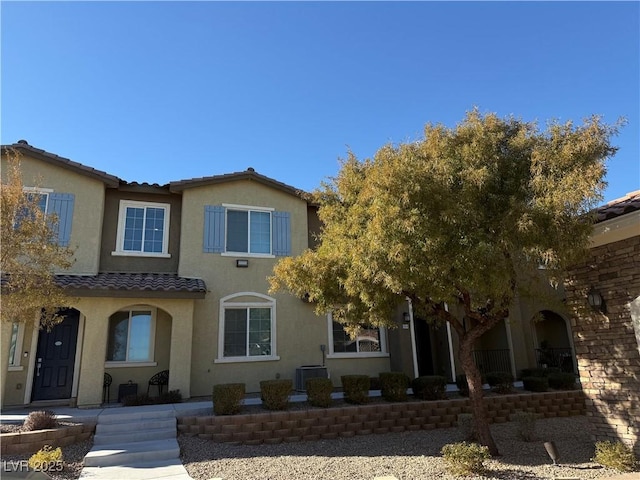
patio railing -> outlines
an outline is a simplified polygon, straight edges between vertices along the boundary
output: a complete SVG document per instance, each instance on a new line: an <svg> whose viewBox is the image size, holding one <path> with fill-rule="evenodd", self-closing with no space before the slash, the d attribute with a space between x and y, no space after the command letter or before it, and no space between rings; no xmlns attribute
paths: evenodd
<svg viewBox="0 0 640 480"><path fill-rule="evenodd" d="M511 372L511 364L509 352L509 349L491 349L489 350L474 350L473 353L476 365L483 375L491 372L495 372L499 371L504 372Z"/></svg>
<svg viewBox="0 0 640 480"><path fill-rule="evenodd" d="M574 373L574 364L571 348L548 348L540 349L536 349L536 360L538 368L560 368L563 372Z"/></svg>

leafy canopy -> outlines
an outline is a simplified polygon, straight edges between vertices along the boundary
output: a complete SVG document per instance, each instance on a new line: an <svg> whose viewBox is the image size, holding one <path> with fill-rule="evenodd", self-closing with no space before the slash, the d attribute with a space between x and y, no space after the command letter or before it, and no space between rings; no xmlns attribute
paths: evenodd
<svg viewBox="0 0 640 480"><path fill-rule="evenodd" d="M285 289L300 297L308 295L320 314L332 311L335 318L356 328L362 324L389 325L399 298L409 297L416 308L433 313L437 305L467 302L467 312L506 312L518 290L533 288L532 277L523 272L535 272L543 265L550 276L559 275L585 251L593 220L588 214L601 198L606 170L605 161L617 151L609 142L622 122L609 126L595 115L580 124L550 122L542 132L537 125L511 117L503 118L473 110L454 128L428 124L420 141L382 147L372 159L358 160L351 152L342 163L340 173L314 193L322 226L318 249L306 251L298 257L280 260L270 281L273 291Z"/></svg>
<svg viewBox="0 0 640 480"><path fill-rule="evenodd" d="M21 173L19 157L16 152L8 151L2 180L1 201L1 224L0 271L2 275L2 302L0 311L2 322L30 323L35 321L41 312L40 326L50 327L61 320L57 313L58 309L69 305L69 300L62 289L55 282L54 271L69 268L73 262L73 250L58 245L55 230L57 219L54 215L46 215L39 206L39 195L35 193L25 194Z"/></svg>

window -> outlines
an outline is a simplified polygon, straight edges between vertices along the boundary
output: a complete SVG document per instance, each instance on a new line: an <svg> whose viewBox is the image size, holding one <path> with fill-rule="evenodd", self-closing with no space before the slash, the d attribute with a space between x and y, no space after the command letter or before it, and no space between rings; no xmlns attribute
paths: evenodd
<svg viewBox="0 0 640 480"><path fill-rule="evenodd" d="M52 226L57 239L57 243L62 246L69 246L70 241L74 207L75 195L71 193L66 193L54 192L50 189L46 189L31 187L24 187L24 192L27 197L31 199L36 199L40 210L48 215L56 215L58 221ZM28 212L22 212L22 215L19 214L16 220L16 227L20 222Z"/></svg>
<svg viewBox="0 0 640 480"><path fill-rule="evenodd" d="M109 322L107 354L106 362L130 362L134 363L145 362L152 362L154 357L155 319L155 310L142 308L117 312L110 317Z"/></svg>
<svg viewBox="0 0 640 480"><path fill-rule="evenodd" d="M386 345L386 330L375 327L362 328L359 335L353 339L345 331L343 325L332 320L331 315L329 315L329 329L330 351L328 357L367 357L388 356Z"/></svg>
<svg viewBox="0 0 640 480"><path fill-rule="evenodd" d="M16 370L22 370L21 362L22 354L22 347L24 332L24 325L20 323L13 323L12 326L11 340L9 350L9 371Z"/></svg>
<svg viewBox="0 0 640 480"><path fill-rule="evenodd" d="M118 225L117 247L113 255L164 256L168 256L168 232L170 209L170 204L154 203L147 203L121 200L120 205Z"/></svg>
<svg viewBox="0 0 640 480"><path fill-rule="evenodd" d="M275 360L279 359L275 354L275 300L265 295L246 292L225 297L221 300L220 315L219 344L219 350L217 362Z"/></svg>
<svg viewBox="0 0 640 480"><path fill-rule="evenodd" d="M225 255L236 255L266 257L291 255L291 230L290 213L263 207L252 207L227 204L223 205L204 205L204 225L203 252L208 253L219 253Z"/></svg>

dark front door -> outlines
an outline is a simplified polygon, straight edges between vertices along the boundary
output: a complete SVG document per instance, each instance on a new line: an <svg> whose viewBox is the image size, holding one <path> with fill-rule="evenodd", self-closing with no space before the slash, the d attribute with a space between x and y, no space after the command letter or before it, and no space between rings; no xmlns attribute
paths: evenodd
<svg viewBox="0 0 640 480"><path fill-rule="evenodd" d="M434 371L432 357L432 347L431 342L430 327L428 323L420 318L415 318L414 322L416 343L416 352L419 376L433 375Z"/></svg>
<svg viewBox="0 0 640 480"><path fill-rule="evenodd" d="M65 399L71 397L79 319L79 311L72 309L63 311L64 320L49 331L44 329L39 332L32 397L32 401L41 400Z"/></svg>

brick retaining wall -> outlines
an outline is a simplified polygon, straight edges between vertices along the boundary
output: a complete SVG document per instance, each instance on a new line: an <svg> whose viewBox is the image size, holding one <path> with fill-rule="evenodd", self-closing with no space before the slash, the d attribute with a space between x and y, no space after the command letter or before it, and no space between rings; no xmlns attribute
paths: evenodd
<svg viewBox="0 0 640 480"><path fill-rule="evenodd" d="M94 433L96 425L95 422L71 426L64 426L54 429L40 430L29 432L5 433L1 435L0 454L28 454L36 452L46 445L51 445L53 448L66 446L86 440Z"/></svg>
<svg viewBox="0 0 640 480"><path fill-rule="evenodd" d="M281 411L225 416L187 416L178 418L178 432L187 435L197 436L220 443L227 442L250 444L291 442L383 433L448 428L456 425L458 414L471 412L468 399L432 401L413 401L402 403L387 403L319 409ZM511 414L519 410L537 413L545 417L585 415L584 395L581 390L489 396L486 399L491 419L495 423L507 422Z"/></svg>

